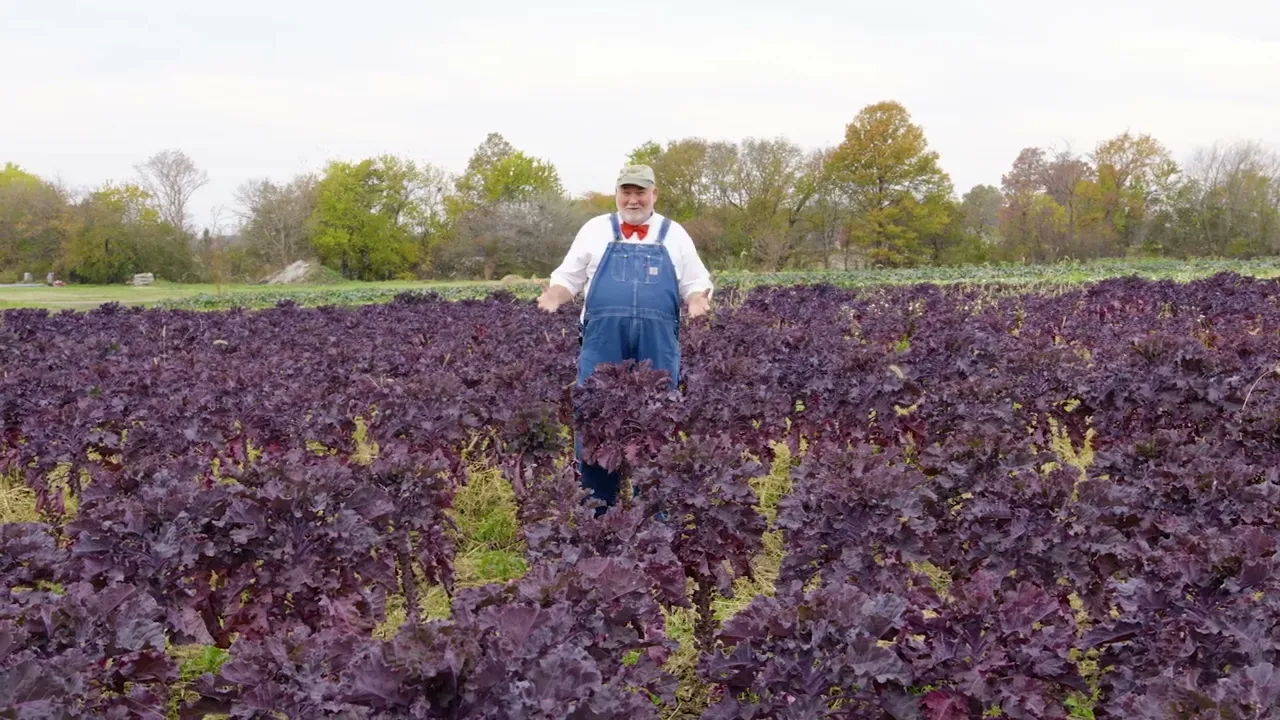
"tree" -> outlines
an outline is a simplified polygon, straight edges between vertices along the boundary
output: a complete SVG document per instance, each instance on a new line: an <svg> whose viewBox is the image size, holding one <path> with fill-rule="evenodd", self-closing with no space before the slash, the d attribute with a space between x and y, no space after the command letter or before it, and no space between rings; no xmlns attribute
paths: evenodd
<svg viewBox="0 0 1280 720"><path fill-rule="evenodd" d="M455 193L444 200L450 228L442 245L437 243L439 259L434 265L437 272L452 274L463 272L481 273L487 280L505 267L522 267L529 255L539 256L542 239L534 239L525 231L532 227L548 228L554 226L541 219L556 198L561 206L570 207L556 170L550 163L527 155L516 149L498 133L491 133L475 150L464 173L455 181ZM516 223L511 232L498 232L496 224L505 221ZM512 248L513 242L531 241L534 246L524 250ZM537 217L518 220L520 213L533 212Z"/></svg>
<svg viewBox="0 0 1280 720"><path fill-rule="evenodd" d="M1065 234L1058 241L1058 252L1078 258L1100 254L1099 248L1107 245L1110 235L1105 229L1101 229L1101 236L1087 237L1088 229L1099 230L1099 223L1090 223L1088 215L1089 192L1087 188L1094 170L1088 162L1067 148L1055 153L1054 158L1043 165L1041 181L1049 197L1063 209L1065 216Z"/></svg>
<svg viewBox="0 0 1280 720"><path fill-rule="evenodd" d="M961 221L963 230L976 236L986 243L994 244L999 242L1000 211L1004 203L1004 196L1000 189L991 185L979 184L970 189L963 197L961 203Z"/></svg>
<svg viewBox="0 0 1280 720"><path fill-rule="evenodd" d="M447 241L450 233L449 204L450 190L455 180L449 172L428 163L423 163L405 189L410 202L404 222L410 233L416 239L420 261L420 271L425 273L433 255L442 244Z"/></svg>
<svg viewBox="0 0 1280 720"><path fill-rule="evenodd" d="M0 173L0 271L19 279L25 271L41 278L53 268L60 247L70 233L67 197L60 189L10 163L6 163Z"/></svg>
<svg viewBox="0 0 1280 720"><path fill-rule="evenodd" d="M761 139L747 138L737 148L720 189L746 235L754 266L764 270L778 270L800 259L806 239L802 229L797 227L807 204L817 195L828 180L825 165L826 155L821 153L807 154L797 145L785 139Z"/></svg>
<svg viewBox="0 0 1280 720"><path fill-rule="evenodd" d="M616 211L617 203L615 194L609 194L592 191L587 191L574 200L575 204L589 216L604 214Z"/></svg>
<svg viewBox="0 0 1280 720"><path fill-rule="evenodd" d="M644 143L631 151L626 160L626 165L647 165L651 167L656 163L661 156L663 152L661 145L651 140Z"/></svg>
<svg viewBox="0 0 1280 720"><path fill-rule="evenodd" d="M1005 198L1005 205L1001 213L1000 229L1007 256L1028 260L1034 262L1046 262L1058 259L1061 229L1065 226L1065 210L1047 194L1045 183L1048 163L1043 150L1037 147L1029 147L1021 150L1015 159L1009 172L1002 176L1002 191Z"/></svg>
<svg viewBox="0 0 1280 720"><path fill-rule="evenodd" d="M851 212L848 202L831 180L830 160L834 153L834 148L825 148L811 153L806 160L806 168L798 182L802 192L813 192L797 220L797 228L814 254L821 258L821 267L831 270L833 261L839 260L843 269L848 270L847 229Z"/></svg>
<svg viewBox="0 0 1280 720"><path fill-rule="evenodd" d="M1200 184L1190 177L1177 175L1169 177L1159 192L1160 200L1155 204L1141 242L1135 249L1143 254L1185 257L1207 253L1202 236Z"/></svg>
<svg viewBox="0 0 1280 720"><path fill-rule="evenodd" d="M1193 252L1218 255L1249 256L1280 251L1280 154L1266 149L1257 141L1242 141L1225 146L1217 145L1197 150L1189 163L1188 174L1191 186L1183 199L1194 204L1197 221L1195 245L1188 249Z"/></svg>
<svg viewBox="0 0 1280 720"><path fill-rule="evenodd" d="M400 174L403 169L397 161L384 157L353 163L337 161L329 163L316 189L316 205L311 218L313 246L323 265L339 271L345 279L382 280L408 276L418 259L417 244L403 220L407 201L404 196L407 187Z"/></svg>
<svg viewBox="0 0 1280 720"><path fill-rule="evenodd" d="M545 277L560 263L578 229L595 212L587 206L570 201L558 192L546 192L524 200L486 204L466 214L456 229L456 240L442 251L438 266L449 274L481 277L489 281L509 274L534 274Z"/></svg>
<svg viewBox="0 0 1280 720"><path fill-rule="evenodd" d="M1068 257L1083 258L1120 255L1143 246L1153 217L1168 218L1167 208L1160 207L1174 194L1178 170L1165 149L1147 135L1135 137L1126 133L1099 144L1088 158L1079 156L1067 148L1050 154L1040 148L1024 148L1001 181L1006 201L1001 223L1002 240L1011 254L1042 262Z"/></svg>
<svg viewBox="0 0 1280 720"><path fill-rule="evenodd" d="M473 178L483 176L488 168L492 167L502 160L516 154L516 148L499 133L491 131L477 147L469 160L463 178Z"/></svg>
<svg viewBox="0 0 1280 720"><path fill-rule="evenodd" d="M1161 212L1173 189L1179 169L1169 152L1161 143L1146 134L1135 136L1127 132L1098 144L1091 157L1096 169L1099 202L1103 215L1102 221L1111 229L1124 247L1134 247L1144 242L1150 220Z"/></svg>
<svg viewBox="0 0 1280 720"><path fill-rule="evenodd" d="M238 213L241 219L240 234L252 255L264 264L278 269L312 253L309 222L316 205L318 180L314 174L307 173L296 177L288 184L280 185L265 179L245 182L236 192L235 197L239 205Z"/></svg>
<svg viewBox="0 0 1280 720"><path fill-rule="evenodd" d="M75 214L77 226L59 259L59 269L75 281L96 284L117 283L129 280L134 273L151 272L158 277L173 281L191 280L193 267L192 252L186 237L162 218L152 204L154 200L146 190L135 184L113 184L107 183L76 205Z"/></svg>
<svg viewBox="0 0 1280 720"><path fill-rule="evenodd" d="M217 206L212 210L209 224L202 229L194 255L198 268L198 275L202 281L211 282L219 287L230 280L235 262L232 247L235 239L224 234L224 207Z"/></svg>
<svg viewBox="0 0 1280 720"><path fill-rule="evenodd" d="M135 168L141 176L141 185L152 197L157 204L160 217L181 233L188 236L193 235L188 218L187 209L189 201L193 194L210 180L206 172L197 168L193 160L180 150L165 150L154 155Z"/></svg>
<svg viewBox="0 0 1280 720"><path fill-rule="evenodd" d="M960 207L948 189L931 192L917 204L912 200L907 201L908 206L915 205L911 214L912 219L910 227L921 245L928 253L927 260L932 264L952 264L962 259L970 244L967 239L960 231Z"/></svg>
<svg viewBox="0 0 1280 720"><path fill-rule="evenodd" d="M828 149L807 152L786 138L748 138L738 143L712 142L694 136L668 142L666 149L651 140L633 149L626 161L654 166L660 191L655 209L685 225L706 260L721 268L744 267L775 269L829 256L827 247L841 232L818 225L820 214L807 212L809 205L822 199L827 210L836 206L827 198L830 177L826 167L832 152Z"/></svg>
<svg viewBox="0 0 1280 720"><path fill-rule="evenodd" d="M450 184L454 179L445 171L428 163L421 163L389 155L382 155L376 159L381 179L381 198L379 211L386 216L392 225L414 241L418 260L418 272L424 272L436 247L446 239L449 225L448 208ZM504 165L507 161L499 158L498 165Z"/></svg>
<svg viewBox="0 0 1280 720"><path fill-rule="evenodd" d="M659 196L654 209L680 223L708 214L724 203L723 189L724 175L732 170L737 148L728 143L711 143L701 138L690 137L668 142L666 149L659 148L656 143L649 142L632 151L629 161L641 161L653 167L659 189Z"/></svg>
<svg viewBox="0 0 1280 720"><path fill-rule="evenodd" d="M976 233L966 230L964 210L960 204L945 198L939 198L942 202L940 212L931 215L939 224L932 226L929 232L922 234L922 243L928 251L930 263L937 266L944 265L957 265L988 260L992 254L992 246Z"/></svg>
<svg viewBox="0 0 1280 720"><path fill-rule="evenodd" d="M477 148L468 162L466 170L455 182L456 195L451 199L452 208L451 217L458 218L477 206L505 202L517 202L547 193L564 193L558 174L552 163L531 157L516 149L498 133L491 133Z"/></svg>
<svg viewBox="0 0 1280 720"><path fill-rule="evenodd" d="M832 181L847 199L854 212L850 228L850 241L862 249L871 262L892 266L913 264L924 259L921 237L946 226L949 212L947 204L952 193L951 179L938 165L938 153L929 149L922 129L913 123L907 110L897 102L887 101L866 106L846 128L844 141L836 148L829 163Z"/></svg>
<svg viewBox="0 0 1280 720"><path fill-rule="evenodd" d="M1038 262L1053 262L1066 257L1087 258L1117 253L1115 234L1104 219L1103 205L1095 170L1091 164L1068 149L1058 150L1050 157L1043 148L1029 147L1020 152L1008 173L1002 176L1002 189L1006 200L999 225L1006 255Z"/></svg>

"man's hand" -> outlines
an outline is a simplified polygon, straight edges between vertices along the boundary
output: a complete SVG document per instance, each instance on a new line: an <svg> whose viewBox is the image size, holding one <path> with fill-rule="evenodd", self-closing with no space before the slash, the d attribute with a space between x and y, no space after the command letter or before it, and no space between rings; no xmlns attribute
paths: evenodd
<svg viewBox="0 0 1280 720"><path fill-rule="evenodd" d="M710 290L703 290L705 291L690 294L686 301L690 318L695 318L705 314L709 311L710 303Z"/></svg>
<svg viewBox="0 0 1280 720"><path fill-rule="evenodd" d="M554 312L563 304L572 300L572 295L568 289L560 285L550 284L544 290L537 300L537 305L539 309L547 312Z"/></svg>

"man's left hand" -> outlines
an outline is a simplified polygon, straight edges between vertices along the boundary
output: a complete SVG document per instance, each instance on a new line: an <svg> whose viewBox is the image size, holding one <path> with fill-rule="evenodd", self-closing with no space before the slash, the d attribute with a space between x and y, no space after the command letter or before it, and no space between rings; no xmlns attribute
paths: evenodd
<svg viewBox="0 0 1280 720"><path fill-rule="evenodd" d="M690 318L695 318L706 314L709 310L710 304L709 291L701 291L703 292L693 293L687 299L687 305Z"/></svg>
<svg viewBox="0 0 1280 720"><path fill-rule="evenodd" d="M544 286L544 290L537 300L537 305L539 309L548 312L554 312L563 304L569 302L572 298L572 293L566 288L559 285L549 284Z"/></svg>

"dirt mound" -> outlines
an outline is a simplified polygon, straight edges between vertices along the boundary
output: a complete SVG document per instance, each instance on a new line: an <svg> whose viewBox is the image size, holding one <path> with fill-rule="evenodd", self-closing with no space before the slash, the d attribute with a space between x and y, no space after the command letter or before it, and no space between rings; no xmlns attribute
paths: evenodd
<svg viewBox="0 0 1280 720"><path fill-rule="evenodd" d="M325 284L334 282L337 278L335 273L328 271L318 263L311 261L300 260L292 263L280 271L263 280L261 284Z"/></svg>

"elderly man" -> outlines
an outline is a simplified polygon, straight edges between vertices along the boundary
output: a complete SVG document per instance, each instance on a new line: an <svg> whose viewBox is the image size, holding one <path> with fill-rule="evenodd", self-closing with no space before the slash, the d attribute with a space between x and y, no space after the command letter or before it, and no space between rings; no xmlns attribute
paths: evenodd
<svg viewBox="0 0 1280 720"><path fill-rule="evenodd" d="M673 389L679 381L680 353L678 339L681 299L686 304L690 318L707 313L713 288L709 273L688 234L680 224L653 211L658 192L652 168L642 165L625 167L616 179L616 212L591 218L579 231L561 265L551 274L548 286L536 302L541 310L553 312L581 292L585 292L580 324L582 334L577 383L581 386L600 364L649 359L654 369L669 371ZM583 484L608 506L616 503L619 481L617 473L608 473L596 465L581 462L580 440L576 443Z"/></svg>

